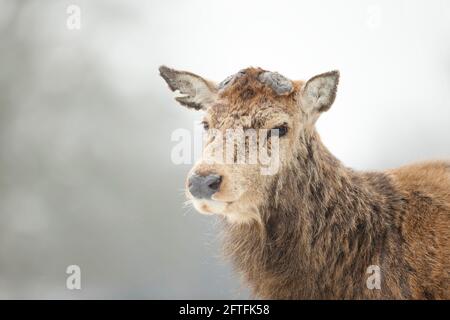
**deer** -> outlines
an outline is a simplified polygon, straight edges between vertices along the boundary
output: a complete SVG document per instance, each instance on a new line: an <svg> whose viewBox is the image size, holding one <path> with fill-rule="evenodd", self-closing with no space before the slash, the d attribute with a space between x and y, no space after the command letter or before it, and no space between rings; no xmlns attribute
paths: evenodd
<svg viewBox="0 0 450 320"><path fill-rule="evenodd" d="M324 146L316 129L316 122L322 113L328 111L335 100L340 76L339 70L316 75L306 81L289 79L276 72L253 67L246 68L218 83L203 78L193 73L161 66L158 71L173 92L178 93L177 102L185 107L203 112L204 147L200 158L188 173L185 186L187 199L201 214L214 215L220 220L224 256L228 259L244 284L249 287L253 298L264 299L450 299L450 160L435 160L411 164L382 171L358 171L347 167ZM273 137L278 139L279 168L275 174L261 175L259 163L236 164L210 160L215 158L214 146L223 140L209 134L213 129L220 132L234 128L277 131L272 136L268 135L265 144L269 145ZM378 285L370 286L369 278L377 274Z"/></svg>

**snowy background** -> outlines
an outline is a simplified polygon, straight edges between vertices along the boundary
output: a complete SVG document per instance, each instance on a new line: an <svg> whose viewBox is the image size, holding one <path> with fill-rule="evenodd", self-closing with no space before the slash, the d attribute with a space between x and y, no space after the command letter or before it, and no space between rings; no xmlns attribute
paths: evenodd
<svg viewBox="0 0 450 320"><path fill-rule="evenodd" d="M334 154L348 165L358 169L384 169L416 160L450 156L450 2L446 0L350 1L195 1L137 1L86 0L30 1L0 0L0 298L194 298L246 298L248 293L220 255L214 218L202 216L183 206L183 187L188 165L174 165L169 157L172 148L171 133L178 128L192 129L193 123L201 115L178 106L156 69L162 64L191 71L218 81L248 65L280 72L291 79L306 79L318 73L334 69L341 70L341 81L335 105L317 123L324 142ZM66 290L66 267L73 264L80 265L82 272L82 290ZM67 7L72 4L81 8L81 30L67 29Z"/></svg>

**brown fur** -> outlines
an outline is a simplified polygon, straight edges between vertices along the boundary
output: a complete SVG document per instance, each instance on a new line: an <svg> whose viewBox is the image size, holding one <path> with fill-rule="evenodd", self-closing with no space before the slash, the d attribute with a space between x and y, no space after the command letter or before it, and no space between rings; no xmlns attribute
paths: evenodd
<svg viewBox="0 0 450 320"><path fill-rule="evenodd" d="M359 173L343 167L322 145L315 132L306 137L306 152L298 155L298 163L282 172L277 179L284 179L280 188L277 180L266 190L267 194L275 195L276 202L266 202L261 209L264 222L262 226L255 223L238 225L225 224L224 237L225 251L249 284L256 297L274 299L362 299L373 298L396 299L446 299L450 297L449 277L450 165L438 162L407 167L384 173ZM380 265L382 280L381 290L369 290L366 286L366 268L371 265Z"/></svg>
<svg viewBox="0 0 450 320"><path fill-rule="evenodd" d="M344 166L322 144L313 124L319 113L329 108L335 97L335 87L330 90L329 103L315 110L302 105L302 92L307 83L300 81L293 81L293 91L286 95L277 95L274 89L257 80L263 69L249 68L242 71L219 90L213 104L202 107L207 111L206 118L211 127L222 129L240 126L247 128L270 128L288 117L290 129L281 146L282 165L278 173L269 177L261 177L250 165L240 169L235 166L197 164L192 170L220 173L225 179L215 199L227 204L223 215L223 240L225 252L257 298L281 299L450 299L450 162L431 162L407 166L383 172L358 172ZM377 264L381 270L381 289L367 289L367 267ZM228 215L251 217L243 223L231 223ZM236 190L244 185L246 191L236 196ZM337 71L317 76L339 76ZM209 212L207 204L203 204L199 211Z"/></svg>

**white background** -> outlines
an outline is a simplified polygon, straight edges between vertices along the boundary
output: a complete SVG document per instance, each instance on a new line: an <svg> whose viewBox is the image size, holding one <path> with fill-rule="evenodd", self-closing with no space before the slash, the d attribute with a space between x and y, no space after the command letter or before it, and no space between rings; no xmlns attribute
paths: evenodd
<svg viewBox="0 0 450 320"><path fill-rule="evenodd" d="M374 170L398 166L412 161L450 157L450 2L446 0L394 1L193 1L16 1L0 0L0 298L245 298L248 294L228 265L220 257L213 218L202 216L183 206L184 179L190 165L176 166L170 162L171 132L180 127L191 128L200 114L178 106L156 69L162 64L194 72L217 82L245 67L257 66L280 73L292 79L304 79L332 69L340 69L341 79L335 104L317 123L324 142L334 154L346 164L357 169ZM79 264L82 271L82 291L70 291L65 288L66 266ZM81 30L67 30L66 10L69 3L81 7Z"/></svg>

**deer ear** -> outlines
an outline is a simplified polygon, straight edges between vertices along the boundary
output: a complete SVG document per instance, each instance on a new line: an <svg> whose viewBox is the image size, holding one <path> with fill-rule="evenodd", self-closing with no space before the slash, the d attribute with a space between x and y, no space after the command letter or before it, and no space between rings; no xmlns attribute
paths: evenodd
<svg viewBox="0 0 450 320"><path fill-rule="evenodd" d="M172 91L178 91L183 95L175 98L179 103L189 108L192 108L196 110L204 109L216 99L217 95L217 88L213 83L199 76L189 72L175 70L162 65L159 69L161 75L167 83L169 87Z"/></svg>
<svg viewBox="0 0 450 320"><path fill-rule="evenodd" d="M304 109L307 113L316 114L326 111L330 108L334 101L336 96L338 81L339 83L339 71L332 71L317 75L308 80L304 85L301 90L301 99L302 105Z"/></svg>

